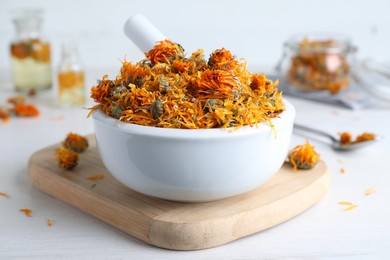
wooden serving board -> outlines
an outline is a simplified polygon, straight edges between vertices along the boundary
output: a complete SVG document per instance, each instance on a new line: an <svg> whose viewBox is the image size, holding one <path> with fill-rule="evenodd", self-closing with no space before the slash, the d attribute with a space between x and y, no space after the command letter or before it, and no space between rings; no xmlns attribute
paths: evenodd
<svg viewBox="0 0 390 260"><path fill-rule="evenodd" d="M317 203L327 191L330 183L330 175L325 164L321 160L313 170L293 172L289 165L284 165L278 173L264 185L252 191L242 195L217 201L205 203L180 203L149 197L136 192L126 187L113 178L104 166L98 154L94 138L91 134L89 138L90 147L81 155L79 165L71 171L60 169L54 159L55 151L61 144L54 145L41 150L32 155L29 164L29 176L32 182L38 189L63 201L149 244L159 247L178 250L191 250L215 247L269 228L292 218ZM86 177L100 173L104 173L104 179L92 181Z"/></svg>

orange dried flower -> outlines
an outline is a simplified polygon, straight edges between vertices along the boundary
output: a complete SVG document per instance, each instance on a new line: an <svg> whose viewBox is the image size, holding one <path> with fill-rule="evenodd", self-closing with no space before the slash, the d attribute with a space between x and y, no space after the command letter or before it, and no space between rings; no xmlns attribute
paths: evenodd
<svg viewBox="0 0 390 260"><path fill-rule="evenodd" d="M206 98L224 98L233 99L235 93L239 94L238 89L238 84L234 76L230 71L216 70L207 70L198 74L200 76L192 78L191 85L192 86L191 90L194 91L195 95L202 95Z"/></svg>
<svg viewBox="0 0 390 260"><path fill-rule="evenodd" d="M355 138L355 140L352 139L352 134L351 134L348 132L342 132L340 135L340 141L342 145L348 145L352 144L366 141L375 139L376 137L376 135L372 133L365 132L359 135Z"/></svg>
<svg viewBox="0 0 390 260"><path fill-rule="evenodd" d="M316 163L320 160L320 155L315 151L315 147L311 145L310 144L308 140L307 139L305 144L298 145L291 150L288 157L290 163L293 167L295 172L298 169L310 169L314 167Z"/></svg>
<svg viewBox="0 0 390 260"><path fill-rule="evenodd" d="M346 145L346 144L350 144L352 140L352 136L351 133L347 132L344 132L340 134L340 140L341 144Z"/></svg>
<svg viewBox="0 0 390 260"><path fill-rule="evenodd" d="M89 146L88 141L86 138L73 132L69 133L63 143L64 147L78 153L84 152L88 147Z"/></svg>
<svg viewBox="0 0 390 260"><path fill-rule="evenodd" d="M124 122L156 127L192 129L225 127L240 127L244 125L253 125L263 122L270 122L271 118L277 117L284 109L281 93L277 88L278 83L266 79L265 75L259 76L254 76L246 68L246 63L242 60L238 60L226 49L215 50L207 63L204 57L203 50L199 49L188 58L185 57L183 47L168 40L160 42L146 54L146 59L134 64L124 61L120 70L120 74L113 80L108 80L106 76L91 88L91 96L98 104L90 110L102 109L106 114Z"/></svg>
<svg viewBox="0 0 390 260"><path fill-rule="evenodd" d="M158 63L170 63L177 58L181 58L184 57L184 51L182 47L178 44L171 42L173 41L167 40L163 40L165 41L160 41L156 46L147 53L146 54L146 58L154 65Z"/></svg>
<svg viewBox="0 0 390 260"><path fill-rule="evenodd" d="M237 67L238 63L235 58L230 51L223 48L221 49L215 50L210 56L208 63L209 66L215 69L225 70L229 70L233 69Z"/></svg>
<svg viewBox="0 0 390 260"><path fill-rule="evenodd" d="M32 104L16 104L15 106L14 104L13 110L17 116L22 117L34 117L39 116L40 113L38 109Z"/></svg>
<svg viewBox="0 0 390 260"><path fill-rule="evenodd" d="M78 153L64 147L59 147L56 151L56 158L58 162L58 166L67 170L70 170L76 167L78 163L79 158Z"/></svg>
<svg viewBox="0 0 390 260"><path fill-rule="evenodd" d="M375 139L376 137L376 135L372 133L363 132L365 133L362 134L357 136L355 142L361 142Z"/></svg>
<svg viewBox="0 0 390 260"><path fill-rule="evenodd" d="M193 61L185 60L174 60L172 64L172 67L176 69L177 72L182 73L186 72L188 73L192 73L196 65Z"/></svg>
<svg viewBox="0 0 390 260"><path fill-rule="evenodd" d="M266 85L266 76L264 74L260 75L258 74L256 74L252 76L252 81L250 85L250 86L252 90L258 90L264 88Z"/></svg>

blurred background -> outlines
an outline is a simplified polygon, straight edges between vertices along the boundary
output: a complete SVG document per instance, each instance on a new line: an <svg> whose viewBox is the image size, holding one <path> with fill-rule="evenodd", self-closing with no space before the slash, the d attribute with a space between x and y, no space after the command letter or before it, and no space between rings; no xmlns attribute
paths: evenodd
<svg viewBox="0 0 390 260"><path fill-rule="evenodd" d="M236 1L232 0L162 1L121 0L101 1L59 0L55 1L43 0L1 0L0 17L0 89L13 89L12 76L13 67L10 52L10 45L17 36L10 11L20 8L43 8L42 32L44 40L50 44L51 54L51 73L53 81L51 87L53 93L59 93L61 103L77 105L89 95L89 88L106 73L111 79L117 75L123 59L134 62L144 59L144 54L124 35L123 26L127 19L136 14L142 14L152 22L166 37L182 45L188 55L200 48L204 49L207 58L213 50L224 47L230 50L236 57L245 59L251 72L257 73L270 72L282 58L285 43L294 35L298 33L309 34L318 32L344 34L349 37L352 43L359 50L352 56L360 60L369 59L384 65L390 65L390 55L388 51L390 44L390 2L386 0L371 0L339 1L335 0L319 1L302 0L290 1L285 0L263 1L246 0ZM356 81L361 85L366 85L364 93L352 86L339 95L296 92L294 88L282 89L284 93L328 103L339 104L351 108L367 107L378 102L366 99L369 91L381 98L383 94L377 95L378 91L373 91L372 82L379 82L371 77L363 83L366 74L356 71L355 75L365 75ZM81 68L78 81L85 94L78 94L69 91L61 96L61 89L71 89L65 85L70 76L63 75L64 87L60 82L60 70L69 66L63 63L63 52L62 45L67 42L74 42L77 49ZM388 93L388 79L385 79L384 88ZM80 96L80 102L76 102L73 96ZM280 87L289 85L282 81ZM390 78L388 68L385 77ZM275 78L282 79L277 73ZM75 77L72 82L78 82ZM20 76L25 79L30 77ZM390 100L390 94L386 101Z"/></svg>
<svg viewBox="0 0 390 260"><path fill-rule="evenodd" d="M10 70L9 44L16 33L8 11L17 7L39 7L44 9L43 33L51 44L53 66L59 62L62 42L72 40L77 42L80 56L87 69L106 68L114 74L124 56L131 61L138 61L144 56L137 48L123 33L124 22L133 14L141 13L151 20L166 36L179 43L190 53L199 48L203 48L207 54L217 48L225 47L237 56L245 58L250 68L273 66L281 56L283 43L293 34L301 32L336 32L348 34L359 48L358 56L362 58L369 57L380 62L390 62L390 56L388 49L390 45L390 2L386 0L364 0L344 1L332 0L322 1L299 0L293 1L283 0L265 1L243 0L221 0L211 1L207 0L187 1L175 0L165 1L151 0L147 1L135 0L88 1L72 0L1 0L0 17L0 70Z"/></svg>

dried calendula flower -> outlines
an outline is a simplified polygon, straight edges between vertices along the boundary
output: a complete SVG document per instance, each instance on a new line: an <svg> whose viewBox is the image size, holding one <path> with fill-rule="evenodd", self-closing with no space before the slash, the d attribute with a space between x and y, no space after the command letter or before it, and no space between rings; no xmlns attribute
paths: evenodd
<svg viewBox="0 0 390 260"><path fill-rule="evenodd" d="M376 135L372 133L365 132L363 133L362 134L357 136L355 140L355 142L361 142L375 139L376 137Z"/></svg>
<svg viewBox="0 0 390 260"><path fill-rule="evenodd" d="M310 144L308 140L307 139L305 144L298 145L290 151L288 158L290 163L293 167L295 172L298 169L310 169L314 167L316 163L320 160L320 155L315 151L315 147L314 146Z"/></svg>
<svg viewBox="0 0 390 260"><path fill-rule="evenodd" d="M210 56L208 63L209 66L217 69L228 70L235 68L238 64L238 63L235 58L230 51L225 49L226 48L222 48L213 52Z"/></svg>
<svg viewBox="0 0 390 260"><path fill-rule="evenodd" d="M356 137L354 141L351 133L347 132L343 132L339 134L340 136L340 143L343 145L348 145L366 141L373 140L378 136L372 133L365 132L357 136Z"/></svg>
<svg viewBox="0 0 390 260"><path fill-rule="evenodd" d="M169 40L159 41L146 55L146 59L134 64L124 60L118 76L113 80L108 80L106 74L96 85L91 88L91 97L99 104L91 108L91 112L99 108L110 116L127 123L149 126L168 128L197 129L210 128L238 128L245 125L253 126L259 123L271 123L271 119L277 117L285 109L282 98L282 93L277 89L278 81L273 82L267 79L265 75L251 74L246 67L246 62L242 59L237 59L230 51L223 48L212 52L207 62L204 56L204 51L200 49L187 58L183 49L180 45ZM213 104L208 102L212 100Z"/></svg>
<svg viewBox="0 0 390 260"><path fill-rule="evenodd" d="M352 137L351 133L347 132L342 132L340 135L340 142L342 145L346 145L351 143L352 141Z"/></svg>
<svg viewBox="0 0 390 260"><path fill-rule="evenodd" d="M165 41L161 41L159 45L154 48L147 53L146 54L147 59L150 60L153 65L157 64L158 63L167 63L172 62L178 58L183 58L184 56L184 49L178 44L174 43L169 40L163 40Z"/></svg>
<svg viewBox="0 0 390 260"><path fill-rule="evenodd" d="M76 167L78 163L79 158L78 153L66 148L61 146L56 151L56 158L58 162L58 166L67 170L70 170Z"/></svg>
<svg viewBox="0 0 390 260"><path fill-rule="evenodd" d="M163 105L160 99L156 99L151 105L151 111L154 119L156 119L163 114Z"/></svg>
<svg viewBox="0 0 390 260"><path fill-rule="evenodd" d="M88 147L89 146L88 141L86 138L78 134L72 132L68 134L63 143L63 146L66 148L78 153L84 152Z"/></svg>
<svg viewBox="0 0 390 260"><path fill-rule="evenodd" d="M39 111L33 104L16 104L15 106L14 104L13 110L16 115L16 116L23 117L34 117L39 116L40 112Z"/></svg>

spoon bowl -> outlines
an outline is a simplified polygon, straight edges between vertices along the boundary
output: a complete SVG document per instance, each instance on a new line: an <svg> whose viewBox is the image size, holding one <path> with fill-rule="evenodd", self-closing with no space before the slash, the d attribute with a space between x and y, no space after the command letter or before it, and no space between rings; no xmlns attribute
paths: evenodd
<svg viewBox="0 0 390 260"><path fill-rule="evenodd" d="M323 131L298 124L294 123L294 131L298 131L316 135L324 137L330 140L331 142L331 146L334 150L345 151L353 150L365 147L374 143L382 139L383 138L382 136L378 136L376 135L374 139L346 144L341 143L340 139L339 139L332 135L328 133Z"/></svg>

